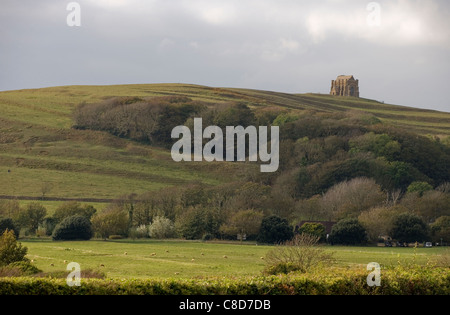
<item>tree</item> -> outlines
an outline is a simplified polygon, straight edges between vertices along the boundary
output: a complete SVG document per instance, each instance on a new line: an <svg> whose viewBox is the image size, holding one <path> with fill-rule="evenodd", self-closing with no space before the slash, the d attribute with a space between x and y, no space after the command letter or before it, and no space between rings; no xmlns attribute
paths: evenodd
<svg viewBox="0 0 450 315"><path fill-rule="evenodd" d="M400 211L404 211L404 208L395 206L393 207L377 207L363 212L359 215L358 220L367 232L368 240L373 243L377 242L380 236L388 236L392 228L393 220L393 216Z"/></svg>
<svg viewBox="0 0 450 315"><path fill-rule="evenodd" d="M65 218L62 222L57 225L54 230L52 236L53 240L88 240L92 237L93 233L91 223L85 216L79 215L75 215L70 217Z"/></svg>
<svg viewBox="0 0 450 315"><path fill-rule="evenodd" d="M325 213L331 214L334 219L345 218L351 216L356 217L363 211L380 205L384 199L384 195L381 191L380 186L376 184L375 180L363 177L341 182L330 188L324 195L321 201L321 204Z"/></svg>
<svg viewBox="0 0 450 315"><path fill-rule="evenodd" d="M395 218L391 232L391 237L396 240L403 243L417 242L421 242L425 241L428 236L427 226L421 217L414 214L408 213L404 213L399 215Z"/></svg>
<svg viewBox="0 0 450 315"><path fill-rule="evenodd" d="M450 243L450 216L441 216L430 226L431 228L431 233L433 240L434 241L439 243L444 242L448 243L449 241Z"/></svg>
<svg viewBox="0 0 450 315"><path fill-rule="evenodd" d="M1 235L7 230L14 231L16 238L18 238L20 230L18 229L11 218L0 218L0 235Z"/></svg>
<svg viewBox="0 0 450 315"><path fill-rule="evenodd" d="M66 202L60 206L56 209L53 215L53 218L55 218L57 222L60 222L66 218L72 216L76 215L80 215L85 216L89 221L96 212L96 210L93 206L89 205L81 205L80 203L76 202Z"/></svg>
<svg viewBox="0 0 450 315"><path fill-rule="evenodd" d="M153 221L149 228L149 235L151 238L162 239L171 238L176 236L176 233L175 228L173 222L169 219L165 217L161 216L156 216Z"/></svg>
<svg viewBox="0 0 450 315"><path fill-rule="evenodd" d="M45 207L39 203L34 202L27 205L25 209L19 212L18 221L20 226L29 229L33 233L35 233L39 226L44 220L47 213L47 211Z"/></svg>
<svg viewBox="0 0 450 315"><path fill-rule="evenodd" d="M42 200L44 200L46 195L51 191L53 187L52 183L47 182L43 182L41 186Z"/></svg>
<svg viewBox="0 0 450 315"><path fill-rule="evenodd" d="M95 215L92 219L92 223L93 231L100 236L105 239L112 235L127 235L129 220L127 211L126 211L119 207L111 207L113 208L106 209L102 212Z"/></svg>
<svg viewBox="0 0 450 315"><path fill-rule="evenodd" d="M329 239L332 244L353 245L357 245L366 243L367 239L366 232L364 228L357 219L353 218L349 218L347 219L343 219L337 222L333 227L331 231Z"/></svg>
<svg viewBox="0 0 450 315"><path fill-rule="evenodd" d="M241 236L240 240L242 240L244 235L254 235L258 234L261 225L263 214L259 212L252 209L236 211L229 219L227 223L223 224L220 229L223 233L231 235L239 235Z"/></svg>
<svg viewBox="0 0 450 315"><path fill-rule="evenodd" d="M274 215L263 218L257 240L262 243L268 243L272 244L277 243L281 243L291 239L293 236L293 230L286 219L283 219L277 216Z"/></svg>
<svg viewBox="0 0 450 315"><path fill-rule="evenodd" d="M23 247L21 244L17 242L14 231L6 229L0 237L0 266L2 266L21 261L27 261L29 260L25 257L28 251L27 247Z"/></svg>
<svg viewBox="0 0 450 315"><path fill-rule="evenodd" d="M183 237L190 240L197 239L202 239L204 235L217 236L219 233L219 229L222 223L222 220L217 210L201 207L196 208L190 208L185 212L177 218L175 223L178 233Z"/></svg>
<svg viewBox="0 0 450 315"><path fill-rule="evenodd" d="M429 183L420 181L416 181L414 182L413 182L408 186L407 191L409 193L418 193L418 194L421 198L425 192L433 189L433 188Z"/></svg>

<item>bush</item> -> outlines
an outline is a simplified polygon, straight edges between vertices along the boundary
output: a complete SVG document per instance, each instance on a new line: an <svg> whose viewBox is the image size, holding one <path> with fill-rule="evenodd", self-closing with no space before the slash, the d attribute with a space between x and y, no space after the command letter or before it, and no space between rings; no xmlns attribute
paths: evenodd
<svg viewBox="0 0 450 315"><path fill-rule="evenodd" d="M421 242L425 241L428 236L427 226L423 220L418 216L413 214L408 213L404 213L397 216L393 223L393 227L391 231L391 237L396 240L403 243L403 242L407 243L416 242Z"/></svg>
<svg viewBox="0 0 450 315"><path fill-rule="evenodd" d="M76 215L64 219L63 221L56 226L54 231L52 235L53 240L89 240L93 234L91 224L89 220L84 216L80 215Z"/></svg>
<svg viewBox="0 0 450 315"><path fill-rule="evenodd" d="M265 218L262 221L260 231L257 238L258 242L274 244L275 243L281 243L291 239L293 236L293 230L286 219L283 219L277 216L273 215Z"/></svg>
<svg viewBox="0 0 450 315"><path fill-rule="evenodd" d="M130 280L116 279L86 279L82 277L81 287L73 286L68 286L65 279L28 277L14 278L0 278L0 295L246 295L250 296L277 295L400 295L441 295L445 296L450 294L450 275L447 268L421 267L404 270L384 270L380 287L369 287L366 281L368 273L365 269L347 269L330 268L312 273L270 276L238 277L225 278L221 277L186 279L134 279Z"/></svg>
<svg viewBox="0 0 450 315"><path fill-rule="evenodd" d="M10 230L14 231L15 237L18 238L20 230L18 229L11 218L0 218L0 235L2 235L6 230Z"/></svg>
<svg viewBox="0 0 450 315"><path fill-rule="evenodd" d="M27 253L27 247L22 247L22 245L16 241L15 232L7 229L0 237L0 266L2 266L17 262L23 261L27 261L29 260L25 257Z"/></svg>
<svg viewBox="0 0 450 315"><path fill-rule="evenodd" d="M283 273L288 273L294 271L298 271L304 273L315 267L325 266L330 266L333 262L333 254L325 252L323 248L318 247L319 237L308 234L298 234L290 241L286 242L282 245L270 250L266 255L266 261L268 264L264 273L273 275Z"/></svg>
<svg viewBox="0 0 450 315"><path fill-rule="evenodd" d="M133 239L140 238L148 238L149 236L149 231L148 226L147 226L144 224L138 225L140 226L130 228L129 233L128 231L128 236Z"/></svg>
<svg viewBox="0 0 450 315"><path fill-rule="evenodd" d="M298 229L298 233L301 234L307 234L318 238L319 241L323 241L326 237L326 231L324 225L320 223L306 222Z"/></svg>
<svg viewBox="0 0 450 315"><path fill-rule="evenodd" d="M351 219L344 219L337 222L333 227L331 231L329 239L332 244L352 245L365 244L367 241L367 237L366 232L364 228L357 219L349 218Z"/></svg>
<svg viewBox="0 0 450 315"><path fill-rule="evenodd" d="M176 236L175 228L173 222L169 219L165 217L161 216L156 216L153 221L149 228L149 236L152 238L160 239L171 238Z"/></svg>

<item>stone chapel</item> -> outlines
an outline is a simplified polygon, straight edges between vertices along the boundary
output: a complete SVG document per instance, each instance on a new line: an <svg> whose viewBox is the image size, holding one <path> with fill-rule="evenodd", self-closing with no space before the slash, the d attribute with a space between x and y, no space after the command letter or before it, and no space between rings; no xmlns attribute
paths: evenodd
<svg viewBox="0 0 450 315"><path fill-rule="evenodd" d="M348 96L359 97L359 80L355 80L353 76L354 75L339 75L336 80L332 80L331 90L330 93L331 95L340 96Z"/></svg>

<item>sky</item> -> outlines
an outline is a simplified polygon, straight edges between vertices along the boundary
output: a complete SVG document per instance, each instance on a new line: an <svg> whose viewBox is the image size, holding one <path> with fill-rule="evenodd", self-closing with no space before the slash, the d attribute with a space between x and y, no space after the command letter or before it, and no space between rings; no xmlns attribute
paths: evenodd
<svg viewBox="0 0 450 315"><path fill-rule="evenodd" d="M161 83L184 83L220 87L247 88L292 93L330 93L331 81L339 75L352 75L359 80L361 97L393 104L450 112L449 87L450 61L450 0L386 0L382 1L346 0L84 0L75 1L55 0L0 0L0 91L68 85L95 85Z"/></svg>

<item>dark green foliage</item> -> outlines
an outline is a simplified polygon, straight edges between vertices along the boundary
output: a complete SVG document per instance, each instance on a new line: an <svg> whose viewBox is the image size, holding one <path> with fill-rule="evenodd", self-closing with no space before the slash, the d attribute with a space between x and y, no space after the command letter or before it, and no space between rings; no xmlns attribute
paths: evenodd
<svg viewBox="0 0 450 315"><path fill-rule="evenodd" d="M261 225L260 231L257 238L258 242L272 244L277 243L281 243L291 239L293 236L293 229L289 224L287 220L274 215L267 217L263 218Z"/></svg>
<svg viewBox="0 0 450 315"><path fill-rule="evenodd" d="M204 110L205 105L182 96L171 96L167 97L157 97L146 99L136 98L115 98L96 104L81 104L74 113L74 128L81 129L89 129L106 131L117 136L158 145L167 145L172 142L171 135L171 130L176 126L184 124L189 117Z"/></svg>
<svg viewBox="0 0 450 315"><path fill-rule="evenodd" d="M242 103L238 103L230 106L224 110L219 112L214 119L214 124L224 129L227 126L242 126L246 127L255 124L256 120L255 116L253 112L246 104Z"/></svg>
<svg viewBox="0 0 450 315"><path fill-rule="evenodd" d="M90 221L84 216L79 215L75 215L64 219L63 221L56 226L53 232L52 236L53 240L88 240L92 237L93 233Z"/></svg>
<svg viewBox="0 0 450 315"><path fill-rule="evenodd" d="M81 205L80 203L76 202L66 202L57 208L54 213L52 217L56 222L60 222L66 218L72 216L76 215L80 215L86 217L89 221L96 212L96 210L93 206L89 205Z"/></svg>
<svg viewBox="0 0 450 315"><path fill-rule="evenodd" d="M408 213L404 213L397 216L393 223L393 227L390 234L392 238L400 242L404 242L408 243L415 242L422 242L426 240L428 236L428 231L427 226L423 220L418 216L414 214Z"/></svg>
<svg viewBox="0 0 450 315"><path fill-rule="evenodd" d="M188 210L177 220L176 225L178 231L181 236L188 240L201 239L206 235L209 235L206 237L213 238L219 235L219 229L222 222L218 212L201 207L197 208L192 208Z"/></svg>
<svg viewBox="0 0 450 315"><path fill-rule="evenodd" d="M34 202L27 205L27 207L19 212L19 215L17 220L22 228L26 228L30 231L34 233L43 221L47 213L47 209L38 202Z"/></svg>
<svg viewBox="0 0 450 315"><path fill-rule="evenodd" d="M0 216L0 235L2 235L7 229L10 230L14 231L15 237L18 238L20 230L18 229L11 218L1 218Z"/></svg>
<svg viewBox="0 0 450 315"><path fill-rule="evenodd" d="M408 186L407 192L412 193L418 193L418 194L421 198L425 192L428 191L432 190L433 188L429 183L425 182L415 181Z"/></svg>
<svg viewBox="0 0 450 315"><path fill-rule="evenodd" d="M441 243L442 242L446 243L450 243L450 216L441 216L432 224L431 225L431 232L432 240L435 242Z"/></svg>
<svg viewBox="0 0 450 315"><path fill-rule="evenodd" d="M339 221L334 225L330 234L329 240L331 244L352 245L356 245L365 244L367 241L367 237L366 232L363 226L359 223L357 219L352 218L348 218Z"/></svg>
<svg viewBox="0 0 450 315"><path fill-rule="evenodd" d="M58 221L53 217L47 217L43 219L42 225L46 231L46 235L49 236L51 236L54 230L54 229L58 223Z"/></svg>

